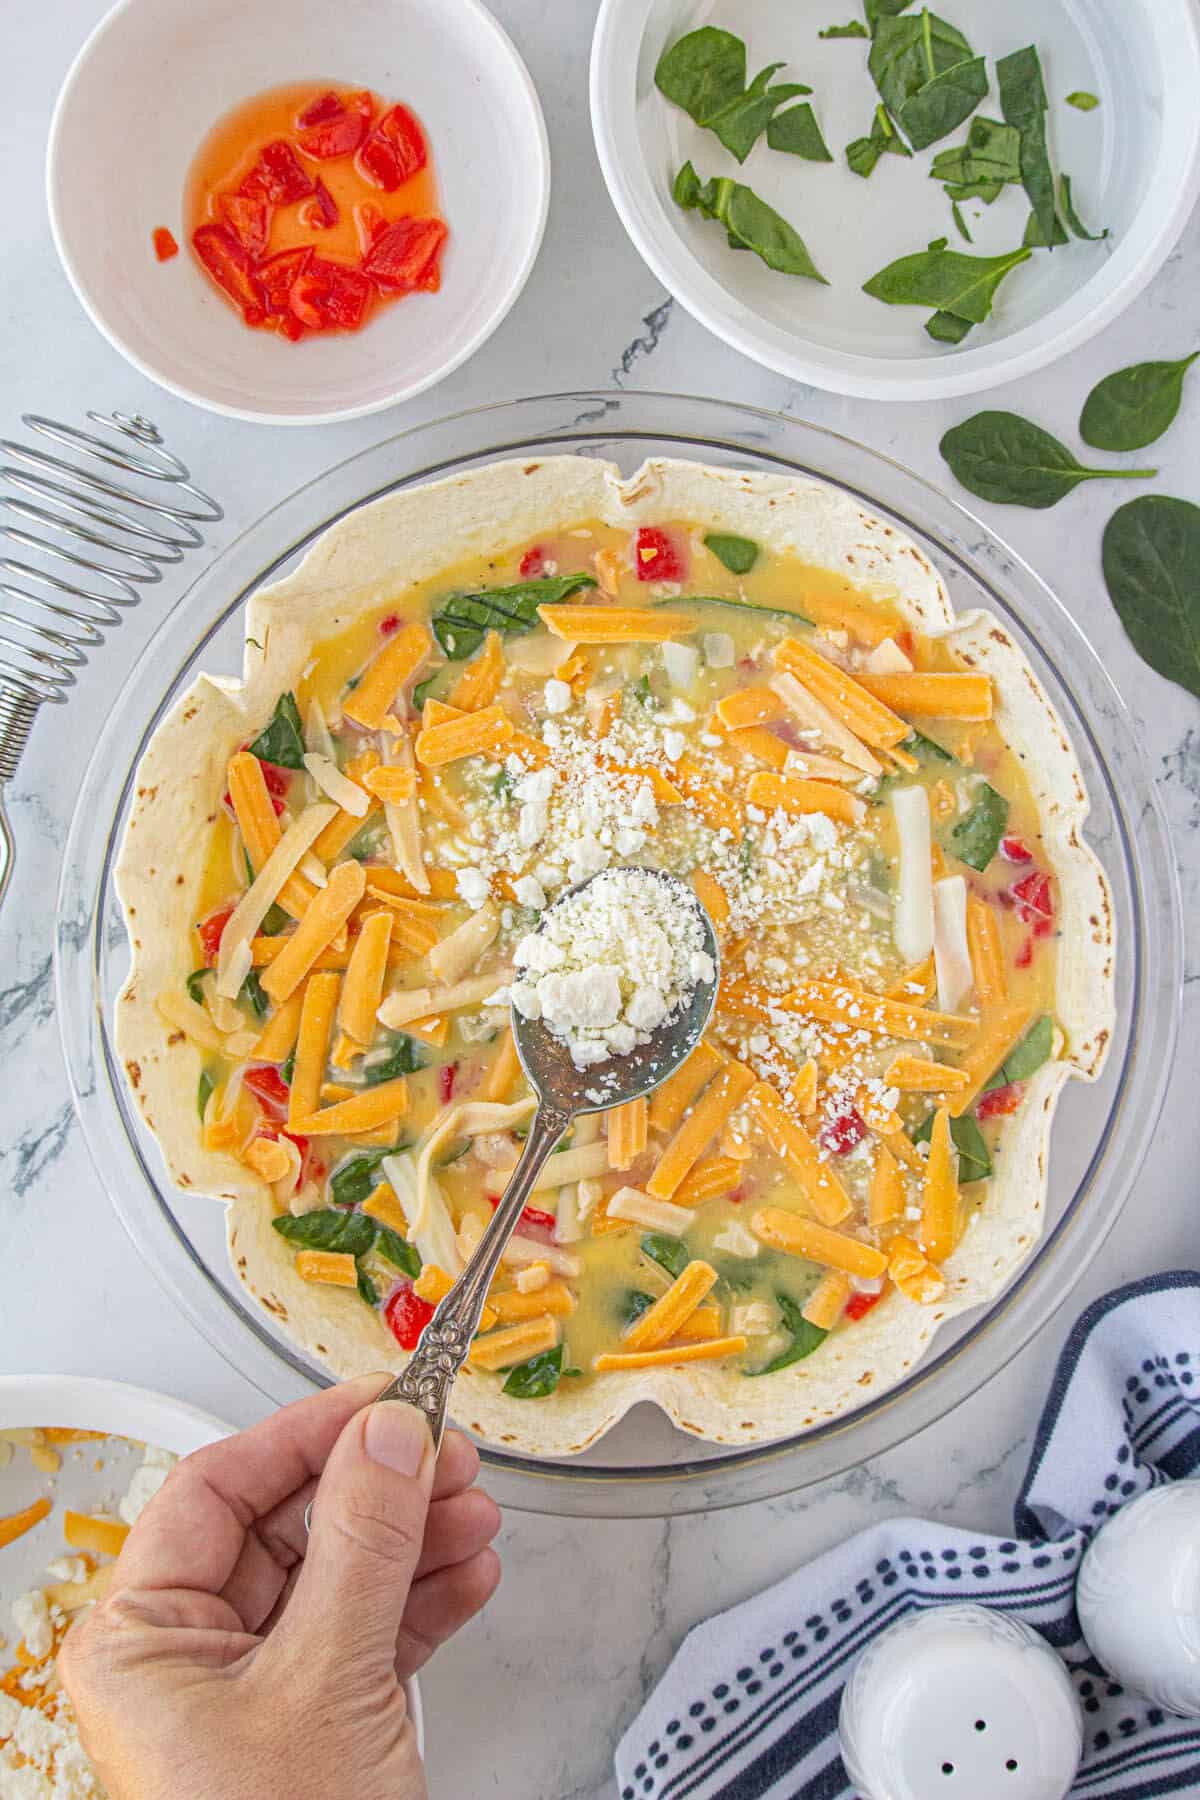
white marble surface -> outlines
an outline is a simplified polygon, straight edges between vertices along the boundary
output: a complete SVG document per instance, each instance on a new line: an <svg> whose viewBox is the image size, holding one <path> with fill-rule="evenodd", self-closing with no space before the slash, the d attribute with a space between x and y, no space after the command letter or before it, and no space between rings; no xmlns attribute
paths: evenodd
<svg viewBox="0 0 1200 1800"><path fill-rule="evenodd" d="M5 170L5 255L0 271L0 429L10 434L25 409L77 418L86 407L145 409L227 508L217 547L308 476L399 427L466 406L560 387L686 390L761 404L848 432L939 480L938 435L972 405L889 406L846 400L789 384L728 352L670 303L626 241L602 185L587 120L586 63L594 6L587 0L500 0L496 8L526 57L546 107L556 174L547 240L526 293L487 348L434 393L387 417L312 431L276 431L214 419L153 390L102 341L78 307L54 255L42 202L42 156L53 97L75 48L103 11L103 0L61 0L23 13L0 68L0 166ZM610 1755L616 1738L690 1624L764 1585L854 1529L887 1515L914 1512L1004 1530L1050 1366L1077 1309L1074 1302L1012 1366L954 1415L888 1456L814 1492L740 1513L640 1523L574 1523L510 1515L502 1539L507 1579L490 1611L435 1662L426 1679L432 1789L439 1799L599 1800L612 1794ZM57 1039L51 971L51 900L77 776L108 702L159 613L153 599L100 655L66 713L42 717L10 795L21 860L0 928L0 1041L7 1079L0 1090L0 1371L68 1369L161 1385L233 1421L249 1422L263 1402L176 1313L128 1245L95 1179L71 1110ZM1140 665L1109 608L1099 573L1099 535L1115 494L1095 483L1047 514L989 507L987 517L1052 582L1096 643L1136 717L1172 825L1189 913L1200 881L1200 718L1193 700ZM1196 1260L1193 1170L1200 1159L1196 986L1190 985L1166 1120L1127 1212L1077 1294L1079 1304L1128 1277ZM1193 347L1200 222L1193 220L1180 247L1136 306L1089 346L1037 377L1031 394L997 390L991 403L1034 409L1048 427L1070 434L1083 396L1100 374L1146 355L1179 355ZM1156 453L1166 490L1196 498L1200 408L1196 401ZM1200 976L1200 944L1192 935L1188 982Z"/></svg>

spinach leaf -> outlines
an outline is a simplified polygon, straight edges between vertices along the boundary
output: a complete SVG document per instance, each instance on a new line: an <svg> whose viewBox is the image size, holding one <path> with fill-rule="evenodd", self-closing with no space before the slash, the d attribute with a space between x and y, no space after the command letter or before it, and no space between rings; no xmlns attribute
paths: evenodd
<svg viewBox="0 0 1200 1800"><path fill-rule="evenodd" d="M374 1220L375 1238L373 1248L376 1254L414 1280L420 1275L422 1266L421 1259L415 1247L391 1228Z"/></svg>
<svg viewBox="0 0 1200 1800"><path fill-rule="evenodd" d="M981 181L969 183L945 183L944 190L948 198L961 204L973 199L981 200L985 204L992 204L1002 191L1005 184L999 181Z"/></svg>
<svg viewBox="0 0 1200 1800"><path fill-rule="evenodd" d="M970 809L954 826L949 835L949 845L954 855L976 871L984 870L994 857L1006 827L1009 811L1009 801L985 782Z"/></svg>
<svg viewBox="0 0 1200 1800"><path fill-rule="evenodd" d="M1050 248L1059 247L1069 242L1069 235L1059 218L1055 214L1053 233L1049 239L1045 236L1037 214L1031 211L1022 238L1023 245L1029 248Z"/></svg>
<svg viewBox="0 0 1200 1800"><path fill-rule="evenodd" d="M802 1308L788 1295L778 1292L775 1297L783 1316L784 1325L792 1337L790 1344L761 1369L746 1372L753 1377L775 1373L803 1359L815 1351L828 1335L826 1331L811 1324L803 1315Z"/></svg>
<svg viewBox="0 0 1200 1800"><path fill-rule="evenodd" d="M873 35L880 18L894 16L906 11L912 0L864 0L864 10L868 25Z"/></svg>
<svg viewBox="0 0 1200 1800"><path fill-rule="evenodd" d="M326 1209L307 1213L297 1217L286 1213L271 1220L273 1228L290 1243L303 1248L351 1254L356 1257L366 1255L374 1246L376 1223L362 1213Z"/></svg>
<svg viewBox="0 0 1200 1800"><path fill-rule="evenodd" d="M851 171L865 179L873 173L881 155L888 153L911 158L912 152L895 130L885 106L881 103L876 107L870 134L855 140L846 146L846 158Z"/></svg>
<svg viewBox="0 0 1200 1800"><path fill-rule="evenodd" d="M1101 241L1109 237L1110 233L1108 227L1096 233L1091 232L1083 225L1073 202L1070 176L1064 173L1060 176L1059 187L1060 203L1063 218L1072 235L1081 240L1094 242Z"/></svg>
<svg viewBox="0 0 1200 1800"><path fill-rule="evenodd" d="M958 29L924 8L919 13L878 17L867 65L883 101L915 149L925 148L950 132L972 113L988 90L985 60L974 55L967 40Z"/></svg>
<svg viewBox="0 0 1200 1800"><path fill-rule="evenodd" d="M811 104L805 102L773 117L767 129L767 144L773 150L795 154L809 161L830 162L834 160L822 134Z"/></svg>
<svg viewBox="0 0 1200 1800"><path fill-rule="evenodd" d="M286 927L289 921L289 915L277 904L273 903L264 917L259 928L260 934L264 936L272 936L279 935Z"/></svg>
<svg viewBox="0 0 1200 1800"><path fill-rule="evenodd" d="M594 577L581 571L570 575L534 578L512 585L450 596L430 621L439 645L451 661L463 661L479 648L488 629L495 629L503 635L520 635L536 628L539 623L537 609L540 605L560 603L578 590L597 586Z"/></svg>
<svg viewBox="0 0 1200 1800"><path fill-rule="evenodd" d="M1174 421L1181 403L1184 379L1191 365L1200 357L1200 350L1177 361L1148 361L1120 370L1101 380L1088 395L1080 419L1080 435L1090 446L1113 452L1129 451L1146 446L1159 438Z"/></svg>
<svg viewBox="0 0 1200 1800"><path fill-rule="evenodd" d="M294 770L303 770L304 743L302 722L294 694L289 691L279 697L271 720L267 726L249 746L251 753L262 760Z"/></svg>
<svg viewBox="0 0 1200 1800"><path fill-rule="evenodd" d="M294 1049L280 1066L280 1077L290 1087L294 1075L295 1059Z"/></svg>
<svg viewBox="0 0 1200 1800"><path fill-rule="evenodd" d="M664 96L683 109L700 125L704 125L724 107L741 96L745 88L746 50L743 40L729 32L712 27L703 27L685 35L663 53L655 70L655 83Z"/></svg>
<svg viewBox="0 0 1200 1800"><path fill-rule="evenodd" d="M440 668L431 675L413 686L412 691L412 702L414 710L421 712L431 691L444 674L444 668Z"/></svg>
<svg viewBox="0 0 1200 1800"><path fill-rule="evenodd" d="M862 285L865 292L889 304L927 305L977 324L988 317L999 282L1014 268L1031 257L1027 247L1000 256L978 257L947 249L944 240L938 240L926 250L895 260Z"/></svg>
<svg viewBox="0 0 1200 1800"><path fill-rule="evenodd" d="M360 1298L367 1304L373 1308L378 1308L380 1298L378 1290L374 1282L360 1265L357 1270L357 1290Z"/></svg>
<svg viewBox="0 0 1200 1800"><path fill-rule="evenodd" d="M658 701L652 689L648 673L643 673L635 682L631 684L630 691L637 704L648 710L655 710L658 705Z"/></svg>
<svg viewBox="0 0 1200 1800"><path fill-rule="evenodd" d="M962 238L969 243L973 243L973 239L964 219L958 201L952 201L952 215L957 229ZM953 319L955 315L946 315ZM964 320L962 323L967 324Z"/></svg>
<svg viewBox="0 0 1200 1800"><path fill-rule="evenodd" d="M686 1245L678 1238L664 1233L647 1233L641 1239L640 1246L642 1253L660 1265L674 1278L679 1276L691 1260Z"/></svg>
<svg viewBox="0 0 1200 1800"><path fill-rule="evenodd" d="M1006 123L1016 128L1020 135L1020 175L1036 219L1040 244L1051 247L1064 240L1055 235L1062 230L1055 208L1054 181L1045 134L1045 116L1048 104L1037 48L1031 44L997 61L996 68L1002 115Z"/></svg>
<svg viewBox="0 0 1200 1800"><path fill-rule="evenodd" d="M640 1290L628 1290L622 1297L619 1312L620 1321L625 1325L631 1325L655 1303L652 1295Z"/></svg>
<svg viewBox="0 0 1200 1800"><path fill-rule="evenodd" d="M511 1397L526 1399L548 1397L557 1388L562 1371L563 1346L559 1345L534 1356L510 1370L503 1384L502 1392Z"/></svg>
<svg viewBox="0 0 1200 1800"><path fill-rule="evenodd" d="M729 178L713 178L702 184L690 161L682 166L673 186L673 197L684 210L697 209L706 217L724 225L731 246L754 251L770 268L782 273L802 276L825 284L825 279L817 270L802 239L789 223L744 185Z"/></svg>
<svg viewBox="0 0 1200 1800"><path fill-rule="evenodd" d="M197 1108L199 1116L203 1120L208 1102L215 1088L215 1080L207 1069L201 1072L198 1082L197 1095Z"/></svg>
<svg viewBox="0 0 1200 1800"><path fill-rule="evenodd" d="M1080 111L1089 112L1099 107L1100 103L1099 97L1089 91L1077 90L1066 96L1066 103Z"/></svg>
<svg viewBox="0 0 1200 1800"><path fill-rule="evenodd" d="M708 533L703 540L705 545L727 569L736 574L745 574L752 568L759 554L759 546L755 541L732 534Z"/></svg>
<svg viewBox="0 0 1200 1800"><path fill-rule="evenodd" d="M989 501L1043 509L1054 505L1081 482L1094 479L1141 479L1155 475L1155 469L1094 469L1083 466L1061 442L1028 420L1009 412L987 410L972 416L944 434L939 449L958 480L972 492Z"/></svg>
<svg viewBox="0 0 1200 1800"><path fill-rule="evenodd" d="M853 38L866 39L870 35L866 27L861 21L852 20L842 25L831 25L818 31L818 38L824 40L849 39Z"/></svg>
<svg viewBox="0 0 1200 1800"><path fill-rule="evenodd" d="M330 1195L338 1207L350 1207L368 1199L378 1179L377 1173L384 1158L407 1148L406 1143L402 1142L388 1148L358 1154L339 1168L330 1180Z"/></svg>
<svg viewBox="0 0 1200 1800"><path fill-rule="evenodd" d="M262 987L258 970L251 969L240 988L238 998L248 1002L257 1018L261 1020L266 1017L269 1009L269 1001Z"/></svg>
<svg viewBox="0 0 1200 1800"><path fill-rule="evenodd" d="M936 341L954 344L960 343L974 327L971 322L952 313L938 310L926 322L924 328L929 336Z"/></svg>
<svg viewBox="0 0 1200 1800"><path fill-rule="evenodd" d="M1020 182L1020 133L1015 127L983 116L976 116L971 122L965 143L939 152L934 158L930 170L931 178L957 186ZM960 199L974 196L955 194Z"/></svg>
<svg viewBox="0 0 1200 1800"><path fill-rule="evenodd" d="M1102 564L1108 593L1136 650L1154 670L1200 697L1200 506L1166 495L1150 495L1121 506L1109 522L1103 537Z"/></svg>
<svg viewBox="0 0 1200 1800"><path fill-rule="evenodd" d="M760 71L744 94L732 100L716 114L704 122L715 134L739 163L744 162L761 133L769 128L779 107L787 101L812 92L811 87L800 83L782 83L774 87L769 86L770 78L784 64L776 62Z"/></svg>
<svg viewBox="0 0 1200 1800"><path fill-rule="evenodd" d="M957 762L956 758L940 744L920 731L914 728L903 742L903 747L909 754L917 757L922 763L939 762Z"/></svg>
<svg viewBox="0 0 1200 1800"><path fill-rule="evenodd" d="M811 625L815 622L796 610L750 601L738 597L688 594L686 602L689 609L703 605L735 608L740 611L764 614L785 619L797 625ZM653 604L679 604L670 600Z"/></svg>
<svg viewBox="0 0 1200 1800"><path fill-rule="evenodd" d="M1041 1015L1012 1050L1006 1060L985 1084L985 1092L1025 1080L1049 1059L1053 1045L1053 1021L1050 1015Z"/></svg>
<svg viewBox="0 0 1200 1800"><path fill-rule="evenodd" d="M958 1180L961 1185L989 1178L993 1172L993 1161L976 1119L968 1113L950 1120L951 1137L959 1156ZM931 1141L935 1113L930 1112L918 1127L910 1132L911 1141L915 1144Z"/></svg>
<svg viewBox="0 0 1200 1800"><path fill-rule="evenodd" d="M189 996L196 1005L203 1005L204 1001L203 978L212 971L205 966L194 970L189 974L186 980L186 989Z"/></svg>
<svg viewBox="0 0 1200 1800"><path fill-rule="evenodd" d="M417 1040L404 1034L396 1034L387 1059L364 1068L363 1073L365 1085L370 1088L403 1075L415 1073L425 1066L425 1057Z"/></svg>

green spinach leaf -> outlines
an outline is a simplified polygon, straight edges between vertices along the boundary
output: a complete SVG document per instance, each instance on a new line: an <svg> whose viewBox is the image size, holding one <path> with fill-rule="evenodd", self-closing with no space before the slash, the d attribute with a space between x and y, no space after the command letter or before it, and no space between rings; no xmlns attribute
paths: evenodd
<svg viewBox="0 0 1200 1800"><path fill-rule="evenodd" d="M846 146L846 158L851 171L865 179L872 174L881 156L886 153L912 158L912 151L896 131L884 105L881 103L876 107L870 134L855 140Z"/></svg>
<svg viewBox="0 0 1200 1800"><path fill-rule="evenodd" d="M973 243L973 239L963 217L958 201L952 201L952 215L957 229L961 237L969 243ZM962 324L969 324L965 320Z"/></svg>
<svg viewBox="0 0 1200 1800"><path fill-rule="evenodd" d="M732 534L708 533L703 540L705 545L727 569L736 574L745 574L752 568L759 554L759 546L755 541Z"/></svg>
<svg viewBox="0 0 1200 1800"><path fill-rule="evenodd" d="M194 970L186 978L186 989L189 996L196 1005L204 1005L204 994L203 983L204 977L213 972L205 966Z"/></svg>
<svg viewBox="0 0 1200 1800"><path fill-rule="evenodd" d="M655 1303L652 1295L643 1291L630 1289L623 1295L619 1309L619 1317L622 1324L627 1326L633 1323Z"/></svg>
<svg viewBox="0 0 1200 1800"><path fill-rule="evenodd" d="M267 726L249 746L251 753L262 760L294 770L303 770L304 741L302 721L294 694L289 691L279 697L271 720Z"/></svg>
<svg viewBox="0 0 1200 1800"><path fill-rule="evenodd" d="M986 410L972 416L947 432L941 440L940 451L958 480L972 492L989 501L1043 509L1054 505L1082 481L1097 479L1139 479L1154 476L1155 469L1095 469L1082 466L1065 445L1033 423L1011 412Z"/></svg>
<svg viewBox="0 0 1200 1800"><path fill-rule="evenodd" d="M745 90L746 52L744 41L730 32L706 26L686 34L664 52L655 69L655 83L664 96L683 109L700 125L704 125L724 107L741 96Z"/></svg>
<svg viewBox="0 0 1200 1800"><path fill-rule="evenodd" d="M728 607L745 612L759 613L785 619L799 625L813 625L814 621L794 610L741 599L737 597L688 594L686 602L689 609L699 606L709 606ZM653 604L679 604L670 600Z"/></svg>
<svg viewBox="0 0 1200 1800"><path fill-rule="evenodd" d="M415 1073L425 1066L426 1059L417 1040L404 1034L396 1034L387 1059L363 1068L364 1083L368 1088L401 1076Z"/></svg>
<svg viewBox="0 0 1200 1800"><path fill-rule="evenodd" d="M982 116L972 118L965 143L941 151L934 157L930 170L931 178L959 187L980 184L1003 184L1020 182L1020 133L1014 126ZM956 194L959 199L977 196Z"/></svg>
<svg viewBox="0 0 1200 1800"><path fill-rule="evenodd" d="M1093 93L1083 90L1077 90L1066 96L1066 103L1080 111L1089 112L1099 107L1100 103L1099 97Z"/></svg>
<svg viewBox="0 0 1200 1800"><path fill-rule="evenodd" d="M1188 370L1200 355L1199 351L1176 361L1147 361L1108 375L1091 390L1080 417L1080 435L1090 446L1112 452L1132 451L1156 441L1174 421L1181 403L1184 380Z"/></svg>
<svg viewBox="0 0 1200 1800"><path fill-rule="evenodd" d="M848 39L867 39L870 34L862 21L852 20L845 24L828 26L818 31L818 38L825 40Z"/></svg>
<svg viewBox="0 0 1200 1800"><path fill-rule="evenodd" d="M262 921L259 929L262 936L273 936L278 935L287 927L289 920L288 914L277 904L272 904Z"/></svg>
<svg viewBox="0 0 1200 1800"><path fill-rule="evenodd" d="M511 1397L529 1399L548 1397L557 1388L562 1371L563 1346L559 1345L532 1357L510 1370L503 1384L503 1393Z"/></svg>
<svg viewBox="0 0 1200 1800"><path fill-rule="evenodd" d="M771 88L770 79L784 64L776 62L760 71L744 94L732 100L713 117L704 122L739 163L744 162L761 133L769 128L779 107L790 100L812 92L811 87L800 83L783 83Z"/></svg>
<svg viewBox="0 0 1200 1800"><path fill-rule="evenodd" d="M294 1075L295 1059L295 1051L293 1050L280 1066L280 1075L285 1084L290 1087Z"/></svg>
<svg viewBox="0 0 1200 1800"><path fill-rule="evenodd" d="M1053 1046L1053 1021L1051 1015L1041 1015L1012 1050L1007 1058L986 1083L984 1091L988 1091L1027 1079L1050 1058Z"/></svg>
<svg viewBox="0 0 1200 1800"><path fill-rule="evenodd" d="M957 758L940 744L920 731L914 728L903 742L903 747L909 754L917 757L922 763L941 762L957 762Z"/></svg>
<svg viewBox="0 0 1200 1800"><path fill-rule="evenodd" d="M791 1335L791 1343L761 1369L746 1372L755 1377L775 1373L803 1359L814 1352L828 1335L826 1331L811 1324L803 1315L802 1308L788 1295L778 1292L775 1297L782 1313L784 1326Z"/></svg>
<svg viewBox="0 0 1200 1800"><path fill-rule="evenodd" d="M430 620L440 648L451 661L461 661L474 654L491 628L505 635L520 635L535 629L539 623L537 610L540 605L561 603L575 592L598 585L590 574L579 572L566 576L532 578L513 585L450 596Z"/></svg>
<svg viewBox="0 0 1200 1800"><path fill-rule="evenodd" d="M1163 495L1148 495L1120 507L1109 522L1103 537L1102 562L1107 590L1134 648L1155 671L1200 697L1200 508L1187 501Z"/></svg>
<svg viewBox="0 0 1200 1800"><path fill-rule="evenodd" d="M1012 269L1030 258L1031 251L1025 248L994 257L971 256L944 248L945 240L939 240L924 251L895 260L863 284L865 292L889 304L908 304L930 306L977 324L988 317L998 284Z"/></svg>
<svg viewBox="0 0 1200 1800"><path fill-rule="evenodd" d="M398 1153L407 1147L404 1141L393 1146L376 1151L360 1153L341 1166L332 1177L330 1183L330 1196L338 1207L349 1207L360 1204L369 1197L378 1180L378 1171L385 1157Z"/></svg>
<svg viewBox="0 0 1200 1800"><path fill-rule="evenodd" d="M806 160L820 162L834 161L822 134L811 103L804 102L775 116L767 127L767 143L771 149L797 155Z"/></svg>
<svg viewBox="0 0 1200 1800"><path fill-rule="evenodd" d="M376 1227L374 1221L359 1212L324 1209L297 1216L284 1214L273 1219L271 1224L278 1234L297 1247L348 1254L359 1257L367 1254L374 1246Z"/></svg>
<svg viewBox="0 0 1200 1800"><path fill-rule="evenodd" d="M1084 241L1098 242L1108 238L1110 233L1107 227L1096 233L1091 232L1082 224L1073 200L1070 176L1064 173L1060 176L1059 187L1060 203L1063 218L1072 235Z"/></svg>
<svg viewBox="0 0 1200 1800"><path fill-rule="evenodd" d="M1069 242L1069 235L1056 212L1053 233L1049 239L1045 236L1037 214L1031 210L1022 238L1023 245L1032 249L1061 247Z"/></svg>
<svg viewBox="0 0 1200 1800"><path fill-rule="evenodd" d="M414 1280L420 1275L422 1266L421 1259L415 1247L391 1228L374 1220L375 1230L374 1252Z"/></svg>
<svg viewBox="0 0 1200 1800"><path fill-rule="evenodd" d="M952 313L944 311L937 311L927 320L924 328L929 336L936 341L954 344L960 343L974 327L971 322Z"/></svg>
<svg viewBox="0 0 1200 1800"><path fill-rule="evenodd" d="M932 79L904 105L897 116L897 121L915 149L923 149L945 137L967 118L989 92L985 58L977 57L953 66Z"/></svg>
<svg viewBox="0 0 1200 1800"><path fill-rule="evenodd" d="M747 187L729 178L713 178L702 184L690 161L682 166L673 186L673 198L686 210L695 209L724 226L732 247L752 250L774 271L802 276L825 284L825 279L817 270L802 239L792 226Z"/></svg>
<svg viewBox="0 0 1200 1800"><path fill-rule="evenodd" d="M970 809L953 827L949 834L949 846L953 854L970 867L978 871L985 869L995 855L1006 828L1010 802L985 782Z"/></svg>
<svg viewBox="0 0 1200 1800"><path fill-rule="evenodd" d="M360 1265L357 1269L357 1291L360 1299L373 1308L378 1308L380 1298L378 1290L373 1280Z"/></svg>
<svg viewBox="0 0 1200 1800"><path fill-rule="evenodd" d="M269 1010L269 1001L262 987L260 976L257 970L252 969L247 975L239 991L239 1000L247 1001L258 1020L265 1018Z"/></svg>
<svg viewBox="0 0 1200 1800"><path fill-rule="evenodd" d="M867 64L883 102L915 149L925 148L957 127L973 111L988 90L985 59L975 56L965 36L953 26L924 8L918 13L878 17Z"/></svg>
<svg viewBox="0 0 1200 1800"><path fill-rule="evenodd" d="M215 1082L213 1077L206 1068L199 1076L197 1092L197 1108L199 1116L203 1120L209 1100L215 1088Z"/></svg>
<svg viewBox="0 0 1200 1800"><path fill-rule="evenodd" d="M664 1233L647 1233L641 1239L640 1246L642 1253L660 1265L674 1278L678 1277L688 1265L691 1257L682 1239Z"/></svg>
<svg viewBox="0 0 1200 1800"><path fill-rule="evenodd" d="M993 1172L993 1161L976 1119L970 1113L959 1117L952 1117L950 1121L951 1137L959 1156L958 1178L960 1185L967 1185L974 1181L990 1178ZM935 1113L931 1112L909 1135L914 1144L931 1141Z"/></svg>
<svg viewBox="0 0 1200 1800"><path fill-rule="evenodd" d="M999 60L996 67L1002 115L1006 123L1016 128L1020 135L1020 175L1037 221L1038 243L1049 247L1066 240L1056 235L1062 230L1055 208L1054 182L1045 133L1047 102L1039 55L1035 46L1029 45Z"/></svg>

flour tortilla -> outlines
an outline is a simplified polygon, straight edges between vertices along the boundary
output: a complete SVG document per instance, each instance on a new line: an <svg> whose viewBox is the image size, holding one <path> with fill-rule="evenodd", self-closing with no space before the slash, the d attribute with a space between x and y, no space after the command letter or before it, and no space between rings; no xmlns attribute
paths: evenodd
<svg viewBox="0 0 1200 1800"><path fill-rule="evenodd" d="M580 457L502 462L369 504L330 527L293 574L249 600L243 682L200 677L155 734L138 769L135 798L116 873L133 951L133 969L118 1002L117 1043L131 1086L177 1185L226 1202L229 1253L240 1280L283 1335L339 1378L403 1364L407 1358L356 1296L300 1281L289 1246L271 1228L271 1192L233 1157L202 1148L195 1104L202 1054L161 1022L153 1001L162 988L181 984L191 965L189 938L209 834L224 788L227 759L268 719L279 693L298 683L315 644L341 631L365 610L403 605L407 589L452 564L598 518L618 528L673 518L741 535L830 571L896 605L913 628L947 635L967 664L985 670L996 684L998 725L1026 768L1061 894L1057 1013L1065 1036L1061 1059L1045 1065L1029 1081L1026 1103L1007 1128L985 1206L946 1265L947 1289L936 1306L917 1306L893 1290L854 1330L835 1333L806 1361L761 1382L715 1363L599 1376L535 1403L504 1397L499 1377L468 1369L458 1378L452 1411L456 1421L493 1443L542 1456L570 1456L593 1444L639 1400L658 1404L683 1431L721 1444L742 1445L772 1440L844 1415L892 1386L918 1363L941 1323L998 1295L1029 1256L1042 1233L1050 1129L1058 1094L1070 1076L1093 1080L1101 1070L1113 1025L1114 919L1106 878L1081 835L1089 806L1078 763L1062 724L1020 649L993 616L978 612L956 620L939 574L916 544L836 488L808 480L654 459L625 481L615 465Z"/></svg>

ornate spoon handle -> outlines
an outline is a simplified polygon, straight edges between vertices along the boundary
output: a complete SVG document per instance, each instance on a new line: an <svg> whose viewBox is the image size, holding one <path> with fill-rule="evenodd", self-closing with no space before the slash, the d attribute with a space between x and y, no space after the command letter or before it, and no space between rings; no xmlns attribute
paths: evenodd
<svg viewBox="0 0 1200 1800"><path fill-rule="evenodd" d="M542 1104L534 1116L525 1148L492 1218L470 1260L429 1321L406 1367L380 1396L379 1400L401 1399L419 1408L428 1419L435 1449L439 1449L444 1432L449 1395L455 1378L467 1356L493 1279L529 1195L546 1160L570 1123L570 1113Z"/></svg>

